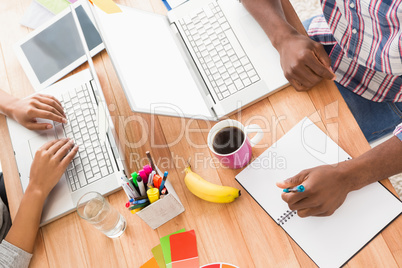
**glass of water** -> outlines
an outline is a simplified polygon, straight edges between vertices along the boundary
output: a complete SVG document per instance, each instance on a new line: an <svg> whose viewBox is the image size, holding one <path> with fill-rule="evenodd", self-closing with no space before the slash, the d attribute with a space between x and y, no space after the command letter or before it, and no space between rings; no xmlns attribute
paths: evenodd
<svg viewBox="0 0 402 268"><path fill-rule="evenodd" d="M123 234L126 228L126 221L124 217L113 207L109 204L107 200L100 194L96 192L88 192L80 198L77 204L77 212L80 217L90 223L96 228L102 232L107 236L111 238L116 238Z"/></svg>

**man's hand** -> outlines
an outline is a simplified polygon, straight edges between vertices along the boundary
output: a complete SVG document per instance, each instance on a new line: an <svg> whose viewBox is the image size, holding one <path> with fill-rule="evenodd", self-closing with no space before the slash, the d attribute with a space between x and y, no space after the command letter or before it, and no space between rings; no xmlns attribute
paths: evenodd
<svg viewBox="0 0 402 268"><path fill-rule="evenodd" d="M279 44L276 47L280 55L281 64L284 74L287 79L297 91L305 91L310 89L324 79L332 80L336 77L331 68L331 61L322 45L313 41L309 37L296 33L292 33L287 38L283 38Z"/></svg>
<svg viewBox="0 0 402 268"><path fill-rule="evenodd" d="M66 117L61 104L55 97L47 95L41 94L37 94L30 97L23 99L18 99L14 98L12 102L7 104L9 108L8 110L10 111L8 115L23 126L31 130L43 130L47 129L52 128L52 125L47 123L38 123L36 119L38 118L47 119L57 122L62 123L67 123Z"/></svg>
<svg viewBox="0 0 402 268"><path fill-rule="evenodd" d="M58 182L67 167L74 157L78 150L78 146L74 146L74 144L71 140L65 139L55 140L47 143L40 148L36 153L31 166L29 183L28 188L38 191L46 197Z"/></svg>
<svg viewBox="0 0 402 268"><path fill-rule="evenodd" d="M282 182L278 182L277 186L284 189L297 186L302 184L305 188L305 192L298 192L282 193L282 199L287 202L291 210L296 210L300 217L315 216L328 216L333 214L335 210L341 206L345 199L348 193L352 190L352 186L348 177L342 170L339 163L338 167L327 165L301 171L299 174Z"/></svg>

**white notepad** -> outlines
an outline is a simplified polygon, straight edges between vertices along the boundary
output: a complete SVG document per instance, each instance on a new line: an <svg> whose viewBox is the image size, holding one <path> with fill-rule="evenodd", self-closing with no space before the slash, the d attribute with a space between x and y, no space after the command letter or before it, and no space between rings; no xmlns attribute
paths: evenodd
<svg viewBox="0 0 402 268"><path fill-rule="evenodd" d="M275 183L295 175L304 169L326 164L333 164L350 159L349 155L344 151L310 120L305 118L237 175L236 179L257 202L289 235L319 267L340 267L350 259L383 229L402 213L402 202L379 183L373 183L359 190L349 193L344 203L337 209L333 215L326 217L313 217L301 218L294 212L290 211L287 204L281 198L282 189L278 188Z"/></svg>

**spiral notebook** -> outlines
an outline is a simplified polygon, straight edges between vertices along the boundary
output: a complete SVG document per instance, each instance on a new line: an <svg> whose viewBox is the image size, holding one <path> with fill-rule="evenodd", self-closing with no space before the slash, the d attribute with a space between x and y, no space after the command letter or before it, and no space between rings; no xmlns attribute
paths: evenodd
<svg viewBox="0 0 402 268"><path fill-rule="evenodd" d="M339 267L343 265L389 224L402 213L402 202L390 192L381 183L373 183L359 190L349 193L344 203L337 209L333 215L326 217L312 217L300 218L295 211L290 211L287 204L281 198L282 189L278 188L275 183L295 175L302 170L325 164L332 164L347 160L351 157L333 141L310 120L305 118L237 175L236 179L243 187L269 215L302 249L319 267Z"/></svg>

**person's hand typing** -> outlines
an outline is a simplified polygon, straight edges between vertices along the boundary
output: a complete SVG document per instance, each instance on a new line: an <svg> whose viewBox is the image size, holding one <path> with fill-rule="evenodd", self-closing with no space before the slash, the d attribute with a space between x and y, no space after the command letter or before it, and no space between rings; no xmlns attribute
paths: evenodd
<svg viewBox="0 0 402 268"><path fill-rule="evenodd" d="M7 104L9 108L10 112L9 116L23 126L31 130L43 130L47 129L52 128L52 125L48 123L38 123L36 118L48 119L56 122L63 123L67 122L65 114L61 104L55 97L47 95L41 94L37 94L20 100L15 98L12 102Z"/></svg>
<svg viewBox="0 0 402 268"><path fill-rule="evenodd" d="M29 183L28 188L36 191L40 191L43 196L47 196L57 183L76 154L78 150L78 146L74 146L74 144L71 140L66 139L56 140L47 143L37 150L31 166Z"/></svg>
<svg viewBox="0 0 402 268"><path fill-rule="evenodd" d="M333 80L336 78L331 68L331 61L322 45L312 40L308 37L297 33L292 33L281 41L276 47L280 55L281 65L286 78L297 91L305 91L310 89L324 79Z"/></svg>
<svg viewBox="0 0 402 268"><path fill-rule="evenodd" d="M306 188L304 192L298 192L282 193L282 199L289 204L288 205L291 210L296 210L300 217L315 216L328 216L333 214L337 208L341 206L347 195L352 189L351 181L348 176L344 173L339 165L337 166L324 165L302 171L298 174L282 182L277 182L277 186L283 189L294 187L298 185L302 185Z"/></svg>

